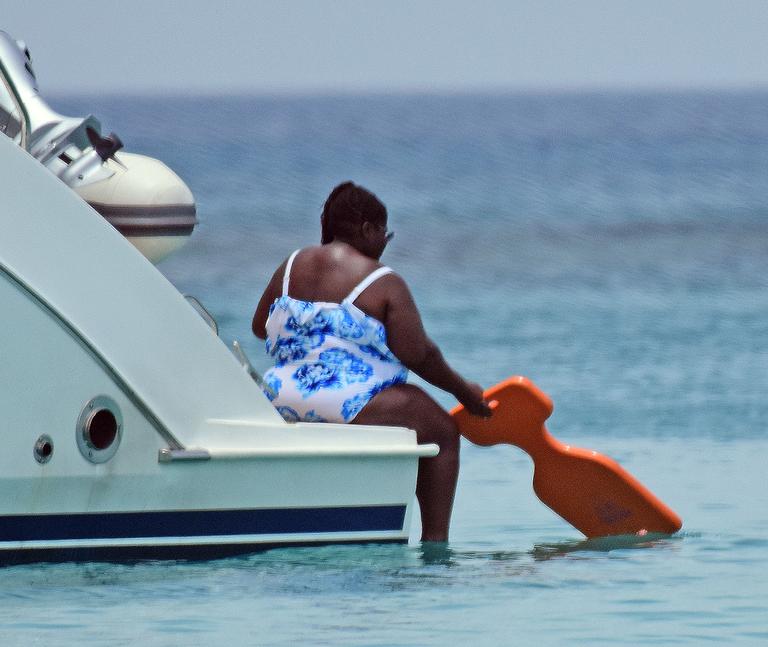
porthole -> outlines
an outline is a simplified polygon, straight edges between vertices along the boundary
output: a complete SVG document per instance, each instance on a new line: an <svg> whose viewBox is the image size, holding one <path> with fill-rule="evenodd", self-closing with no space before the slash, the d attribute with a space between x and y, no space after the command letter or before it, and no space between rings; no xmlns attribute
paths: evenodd
<svg viewBox="0 0 768 647"><path fill-rule="evenodd" d="M95 463L104 463L114 456L120 444L123 423L121 413L117 403L108 396L101 395L93 398L85 405L79 416L76 429L76 438L78 447L82 455L89 461Z"/></svg>
<svg viewBox="0 0 768 647"><path fill-rule="evenodd" d="M41 464L49 462L53 455L53 440L46 434L42 434L37 440L33 449L33 454L36 461Z"/></svg>

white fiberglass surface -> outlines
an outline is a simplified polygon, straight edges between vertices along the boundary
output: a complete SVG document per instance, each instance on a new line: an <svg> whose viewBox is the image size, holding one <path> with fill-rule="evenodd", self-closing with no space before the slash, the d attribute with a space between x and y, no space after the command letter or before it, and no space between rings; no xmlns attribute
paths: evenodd
<svg viewBox="0 0 768 647"><path fill-rule="evenodd" d="M205 443L206 418L233 418L262 421L282 425L282 420L257 386L244 373L223 343L216 337L177 291L156 269L92 209L28 155L6 138L0 138L0 190L4 204L0 217L4 234L0 246L0 265L66 321L71 328L102 355L105 360L169 428L173 428L184 445Z"/></svg>

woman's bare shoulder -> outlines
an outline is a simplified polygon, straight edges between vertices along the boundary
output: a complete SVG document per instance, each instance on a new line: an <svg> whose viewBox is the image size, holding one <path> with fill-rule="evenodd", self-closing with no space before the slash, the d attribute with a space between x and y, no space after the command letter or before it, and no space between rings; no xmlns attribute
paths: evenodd
<svg viewBox="0 0 768 647"><path fill-rule="evenodd" d="M397 271L393 270L380 279L381 287L387 291L387 295L390 301L409 302L413 302L411 291L405 279Z"/></svg>

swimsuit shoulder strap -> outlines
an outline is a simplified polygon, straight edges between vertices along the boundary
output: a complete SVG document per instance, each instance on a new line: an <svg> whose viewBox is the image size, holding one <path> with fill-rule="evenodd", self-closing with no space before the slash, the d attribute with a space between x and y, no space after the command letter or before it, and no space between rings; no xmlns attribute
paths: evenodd
<svg viewBox="0 0 768 647"><path fill-rule="evenodd" d="M353 303L362 292L374 282L381 277L394 271L389 266L382 266L371 273L362 280L350 293L344 300L344 303Z"/></svg>
<svg viewBox="0 0 768 647"><path fill-rule="evenodd" d="M288 296L288 291L290 276L292 265L297 254L299 253L300 249L297 249L291 254L285 267L282 285L282 296Z"/></svg>

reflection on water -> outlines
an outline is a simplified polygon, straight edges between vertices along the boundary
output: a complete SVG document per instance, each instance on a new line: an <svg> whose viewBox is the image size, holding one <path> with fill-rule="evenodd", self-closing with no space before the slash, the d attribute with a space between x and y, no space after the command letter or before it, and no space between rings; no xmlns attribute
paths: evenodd
<svg viewBox="0 0 768 647"><path fill-rule="evenodd" d="M668 547L683 538L679 535L671 535L659 533L649 533L644 535L627 535L596 538L555 543L544 543L535 545L529 553L536 561L541 561L564 557L578 553L605 553L618 550L632 550Z"/></svg>
<svg viewBox="0 0 768 647"><path fill-rule="evenodd" d="M452 549L448 543L442 542L422 542L419 547L421 561L426 565L432 565L453 566L456 562L456 551Z"/></svg>
<svg viewBox="0 0 768 647"><path fill-rule="evenodd" d="M590 553L606 553L623 550L639 550L662 549L673 547L686 536L682 533L672 535L660 533L650 533L643 535L627 535L535 544L530 550L508 551L472 551L456 549L445 543L422 543L418 548L421 566L434 566L458 567L467 562L520 562L532 557L535 562L567 557L589 558Z"/></svg>
<svg viewBox="0 0 768 647"><path fill-rule="evenodd" d="M449 543L426 542L409 546L386 544L344 545L300 548L278 548L243 556L203 562L182 561L170 562L36 564L10 567L0 570L0 599L10 596L16 598L29 594L66 587L109 589L138 586L158 592L188 587L192 582L221 577L234 581L241 577L251 578L258 574L257 580L242 580L248 588L269 582L273 590L294 593L306 593L310 591L377 587L396 588L416 582L423 586L427 581L458 581L485 572L485 576L503 574L495 567L500 563L516 563L526 575L531 573L532 563L570 556L589 557L590 553L606 553L618 550L656 549L667 547L681 540L680 536L648 535L643 537L627 536L537 544L529 550L470 550L453 547ZM513 575L515 571L503 571L504 578Z"/></svg>
<svg viewBox="0 0 768 647"><path fill-rule="evenodd" d="M423 567L443 567L454 568L470 562L482 562L519 561L529 557L539 561L580 553L606 553L619 550L656 549L672 546L686 537L697 537L701 534L685 532L672 535L663 534L629 535L535 544L530 550L472 550L461 548L446 542L423 542L412 544L345 544L310 547L273 548L240 556L204 561L177 561L93 562L50 564L45 563L11 566L0 569L0 592L8 586L18 586L21 580L35 586L54 586L58 584L105 585L124 583L133 579L145 581L168 581L175 572L181 577L226 570L259 569L264 573L309 568L318 571L373 569L383 572L399 572L409 569L417 570Z"/></svg>

